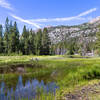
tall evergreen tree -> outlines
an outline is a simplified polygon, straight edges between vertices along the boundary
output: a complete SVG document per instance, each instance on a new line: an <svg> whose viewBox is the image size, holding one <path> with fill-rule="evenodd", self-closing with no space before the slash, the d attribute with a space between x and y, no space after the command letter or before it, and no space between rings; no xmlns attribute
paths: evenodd
<svg viewBox="0 0 100 100"><path fill-rule="evenodd" d="M42 31L43 30L39 29L36 34L35 39L35 51L36 55L40 55L41 54L42 42Z"/></svg>
<svg viewBox="0 0 100 100"><path fill-rule="evenodd" d="M29 33L29 53L31 54L35 54L35 43L34 45L35 39L35 32L31 29Z"/></svg>
<svg viewBox="0 0 100 100"><path fill-rule="evenodd" d="M4 43L5 53L8 53L9 43L9 21L8 16L6 19L5 26L4 39Z"/></svg>
<svg viewBox="0 0 100 100"><path fill-rule="evenodd" d="M0 27L0 37L3 37L3 28L1 24Z"/></svg>
<svg viewBox="0 0 100 100"><path fill-rule="evenodd" d="M12 45L13 41L13 36L12 38L13 28L12 21L10 21L9 30L9 46L8 50L9 54L13 52L12 46L14 45Z"/></svg>
<svg viewBox="0 0 100 100"><path fill-rule="evenodd" d="M3 53L3 28L1 24L0 27L0 53Z"/></svg>
<svg viewBox="0 0 100 100"><path fill-rule="evenodd" d="M17 23L15 21L14 25L14 29L15 37L15 50L18 54L19 52L19 31L17 27Z"/></svg>
<svg viewBox="0 0 100 100"><path fill-rule="evenodd" d="M9 46L10 44L9 49L10 53L19 53L19 32L17 27L17 23L15 22L14 21L14 26L10 26L10 30L9 39Z"/></svg>
<svg viewBox="0 0 100 100"><path fill-rule="evenodd" d="M22 48L21 49L24 55L25 53L26 55L29 54L29 30L26 29L26 26L24 26L21 38L21 44Z"/></svg>
<svg viewBox="0 0 100 100"><path fill-rule="evenodd" d="M42 40L42 49L41 47L42 51L42 55L49 55L50 53L50 40L47 28L45 28L43 29Z"/></svg>
<svg viewBox="0 0 100 100"><path fill-rule="evenodd" d="M68 43L67 50L68 48L67 54L72 55L73 55L75 51L74 44L75 46L75 42L73 38L72 37L70 41L68 41Z"/></svg>
<svg viewBox="0 0 100 100"><path fill-rule="evenodd" d="M27 38L25 38L24 47L26 56L27 55L29 55L29 46L30 48L29 41L29 30L27 30L26 35L27 33Z"/></svg>

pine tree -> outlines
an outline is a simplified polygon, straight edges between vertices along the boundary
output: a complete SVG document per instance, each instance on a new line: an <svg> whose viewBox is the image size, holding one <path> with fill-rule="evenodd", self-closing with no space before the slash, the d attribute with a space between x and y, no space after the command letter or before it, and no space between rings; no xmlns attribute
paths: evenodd
<svg viewBox="0 0 100 100"><path fill-rule="evenodd" d="M31 54L35 54L35 43L34 45L35 39L35 32L31 29L29 33L29 53Z"/></svg>
<svg viewBox="0 0 100 100"><path fill-rule="evenodd" d="M9 21L8 16L6 19L5 26L4 39L4 45L5 53L8 53L9 43Z"/></svg>
<svg viewBox="0 0 100 100"><path fill-rule="evenodd" d="M3 53L3 28L1 24L0 27L0 53Z"/></svg>
<svg viewBox="0 0 100 100"><path fill-rule="evenodd" d="M40 55L41 54L42 42L42 30L40 28L36 34L35 39L35 51L36 55Z"/></svg>
<svg viewBox="0 0 100 100"><path fill-rule="evenodd" d="M17 23L15 21L14 26L14 28L15 40L14 39L15 43L15 52L19 53L19 31L17 27Z"/></svg>
<svg viewBox="0 0 100 100"><path fill-rule="evenodd" d="M12 45L13 41L13 36L12 38L13 28L12 21L10 21L9 30L9 49L8 47L9 52L8 50L9 54L13 52L12 46L14 45Z"/></svg>
<svg viewBox="0 0 100 100"><path fill-rule="evenodd" d="M9 36L9 53L19 53L19 32L17 27L17 23L15 21L13 26L11 22L9 29L10 27Z"/></svg>
<svg viewBox="0 0 100 100"><path fill-rule="evenodd" d="M42 55L49 55L50 53L50 40L47 28L45 28L43 29L42 40L42 49L41 47L42 51Z"/></svg>
<svg viewBox="0 0 100 100"><path fill-rule="evenodd" d="M27 55L29 55L29 46L30 48L29 41L29 30L27 30L26 34L27 32L27 39L26 37L24 44L25 42L24 46L26 56Z"/></svg>
<svg viewBox="0 0 100 100"><path fill-rule="evenodd" d="M72 55L73 55L75 51L74 44L75 46L75 42L73 38L72 37L70 41L68 41L68 46L67 47L68 51L67 54Z"/></svg>
<svg viewBox="0 0 100 100"><path fill-rule="evenodd" d="M26 29L26 26L24 26L21 38L21 47L22 45L21 49L22 53L28 55L29 53L29 30Z"/></svg>

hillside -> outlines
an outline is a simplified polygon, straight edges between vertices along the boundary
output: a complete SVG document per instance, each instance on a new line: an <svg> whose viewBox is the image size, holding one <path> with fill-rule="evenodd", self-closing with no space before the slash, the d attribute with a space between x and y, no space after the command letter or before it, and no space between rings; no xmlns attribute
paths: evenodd
<svg viewBox="0 0 100 100"><path fill-rule="evenodd" d="M53 43L57 43L62 40L66 40L70 38L81 37L82 36L86 39L95 41L93 40L97 39L95 37L96 33L98 30L98 28L97 28L100 23L100 17L98 17L94 19L87 23L81 24L82 25L68 26L60 26L50 27L48 28L49 34L53 42Z"/></svg>
<svg viewBox="0 0 100 100"><path fill-rule="evenodd" d="M93 50L94 46L93 46L96 40L96 34L99 30L98 27L100 24L100 17L98 17L94 19L87 23L84 23L80 25L70 26L62 26L48 27L49 36L50 36L52 43L53 44L55 44L56 45L55 54L64 54L68 51L72 52L74 49L74 53L78 53L80 50L81 54L83 52L82 56L83 54L83 56L86 55L87 52L93 52ZM73 49L72 51L70 50Z"/></svg>

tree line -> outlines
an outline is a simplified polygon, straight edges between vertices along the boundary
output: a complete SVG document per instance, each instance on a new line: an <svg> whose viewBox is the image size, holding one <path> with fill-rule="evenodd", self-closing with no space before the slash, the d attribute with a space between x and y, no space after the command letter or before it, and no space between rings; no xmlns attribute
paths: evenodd
<svg viewBox="0 0 100 100"><path fill-rule="evenodd" d="M21 34L19 32L19 28L18 30L17 24L16 22L12 23L7 17L6 19L4 28L1 24L0 27L0 54L8 55L13 54L14 54L31 55L29 54L38 55L63 55L65 54L72 55L76 53L81 55L84 56L89 51L93 51L95 50L97 54L100 54L100 25L99 28L99 32L96 33L96 41L91 40L87 41L86 40L82 34L80 37L72 38L66 40L66 39L59 42L60 43L53 44L53 41L51 41L47 28L41 29L37 29L39 30L35 31L31 29L29 30L24 24L23 30Z"/></svg>
<svg viewBox="0 0 100 100"><path fill-rule="evenodd" d="M51 47L51 43L47 28L42 29L44 30L40 29L36 32L31 29L30 30L26 28L25 24L23 28L22 34L20 34L18 29L17 24L16 22L12 23L13 22L9 20L7 16L5 23L5 24L4 28L1 24L0 27L0 54L11 54L13 53L27 55L31 54L38 55L48 55L52 54Z"/></svg>

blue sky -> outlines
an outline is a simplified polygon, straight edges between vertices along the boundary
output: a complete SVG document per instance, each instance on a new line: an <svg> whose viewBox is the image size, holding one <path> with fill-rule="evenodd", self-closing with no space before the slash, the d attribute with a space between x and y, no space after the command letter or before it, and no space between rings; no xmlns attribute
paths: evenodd
<svg viewBox="0 0 100 100"><path fill-rule="evenodd" d="M17 21L17 22L20 30L21 32L24 24L27 25L28 28L39 29L37 28L42 28L46 26L59 25L75 25L90 21L92 19L96 17L100 16L100 0L0 0L0 24L4 24L7 16L13 21Z"/></svg>

